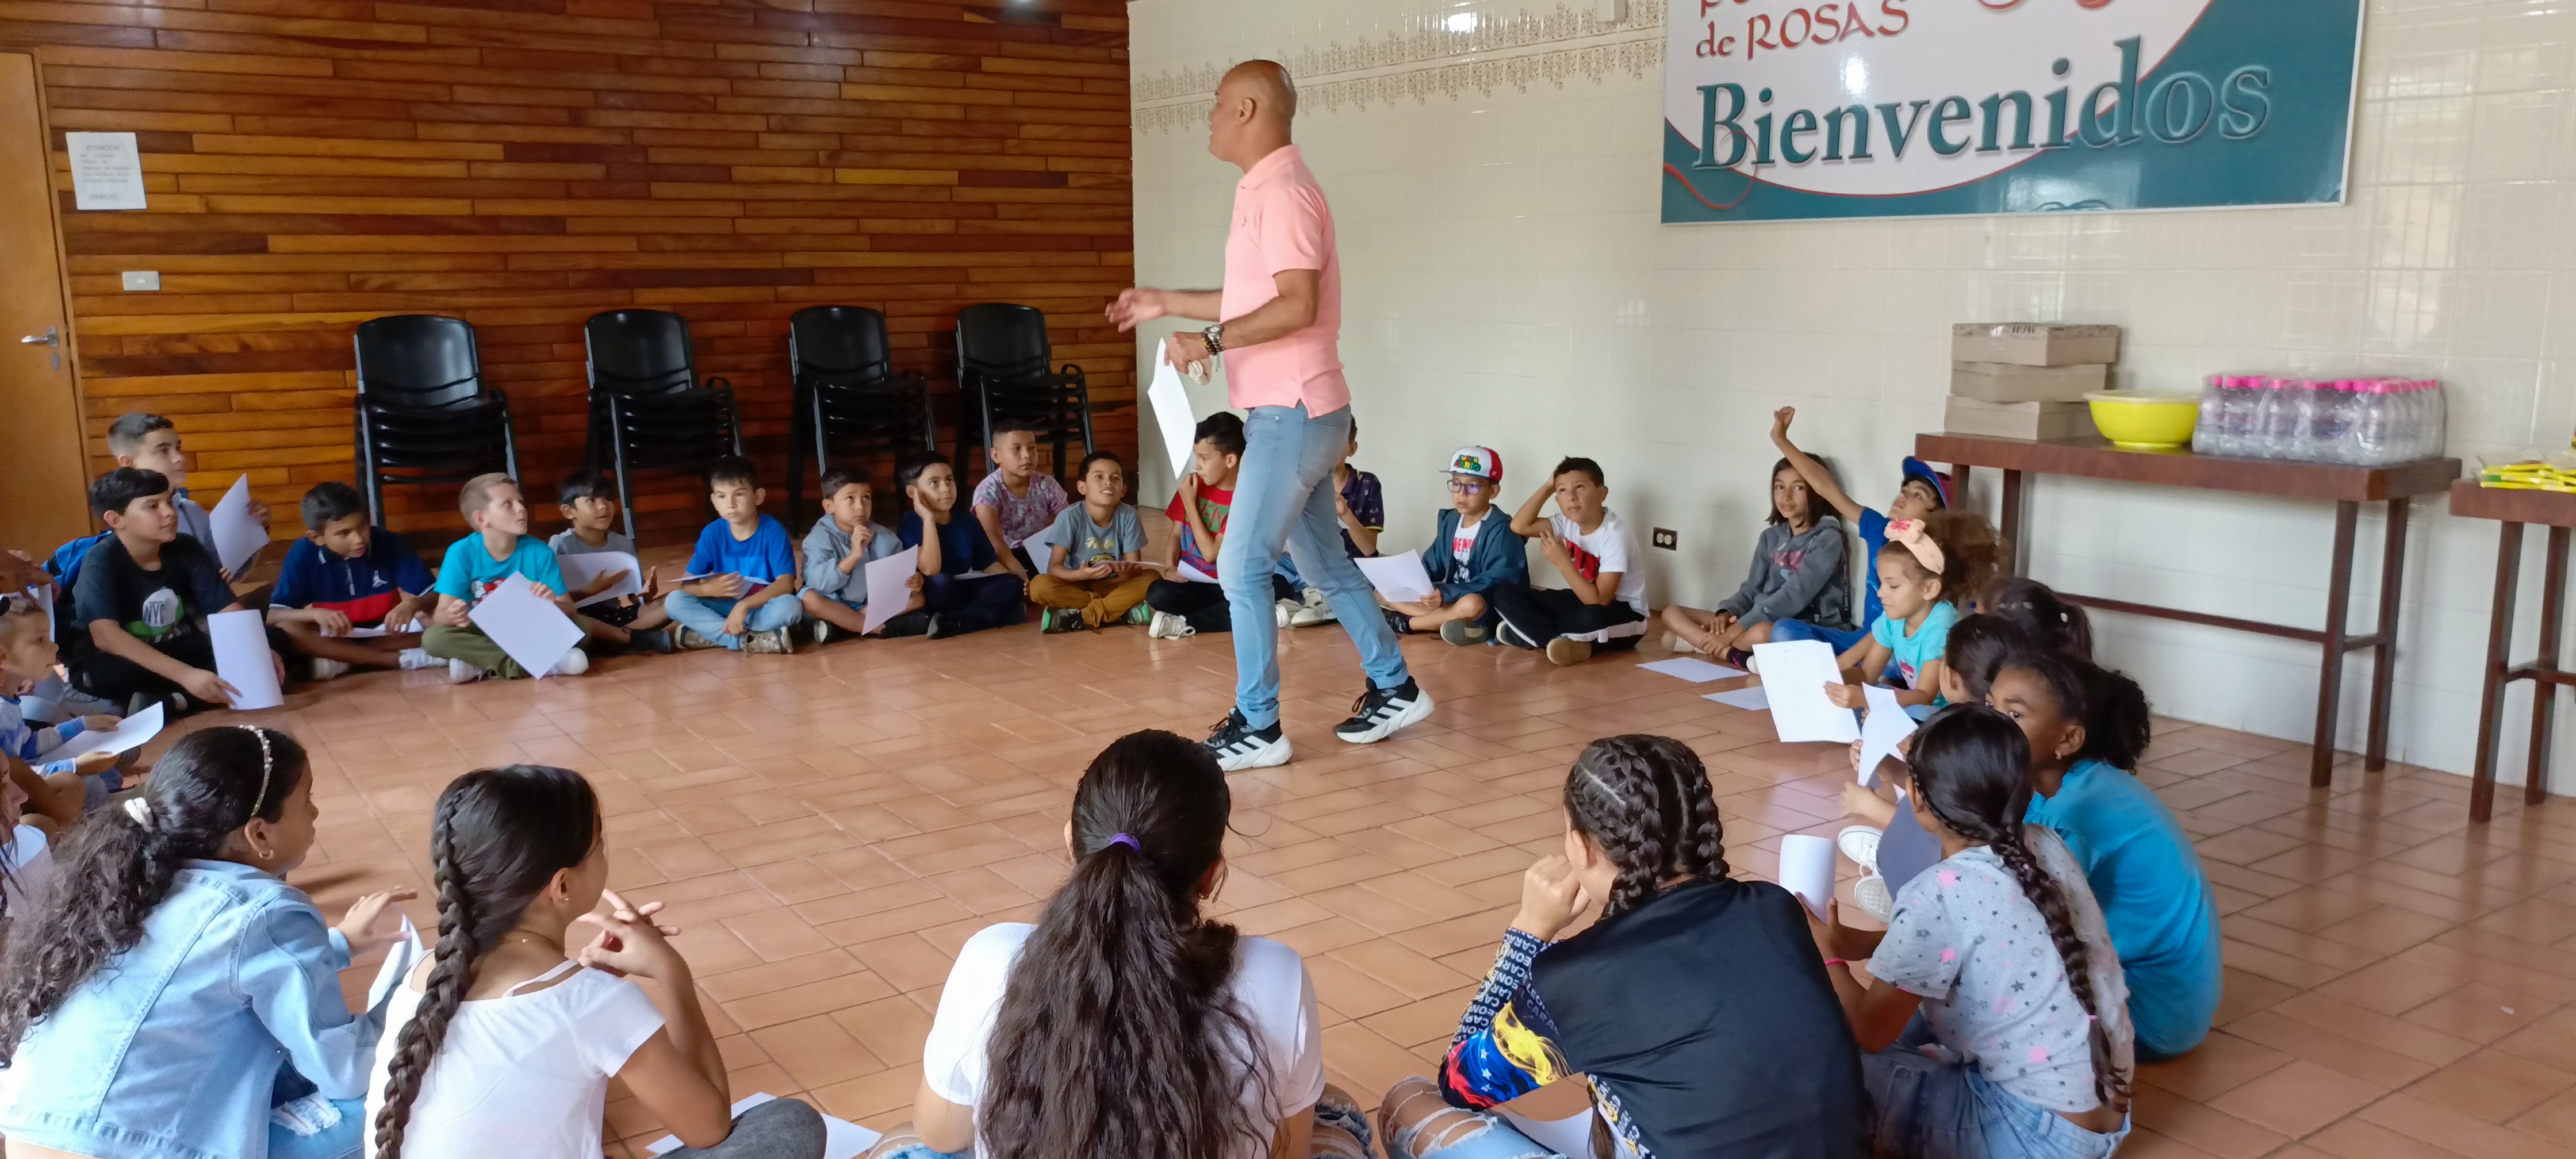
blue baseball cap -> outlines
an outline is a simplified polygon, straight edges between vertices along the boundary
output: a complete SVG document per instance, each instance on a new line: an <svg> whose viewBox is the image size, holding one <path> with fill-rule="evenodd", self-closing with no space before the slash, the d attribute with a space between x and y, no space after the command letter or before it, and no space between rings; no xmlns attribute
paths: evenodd
<svg viewBox="0 0 2576 1159"><path fill-rule="evenodd" d="M1915 456L1907 456L1902 460L1901 469L1902 479L1921 479L1933 489L1940 504L1945 509L1953 505L1953 500L1949 476L1934 470Z"/></svg>

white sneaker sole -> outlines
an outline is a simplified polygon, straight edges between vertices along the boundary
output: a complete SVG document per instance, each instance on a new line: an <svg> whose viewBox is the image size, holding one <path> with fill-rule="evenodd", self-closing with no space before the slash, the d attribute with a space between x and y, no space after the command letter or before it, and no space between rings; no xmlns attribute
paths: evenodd
<svg viewBox="0 0 2576 1159"><path fill-rule="evenodd" d="M1289 763L1293 754L1292 746L1283 731L1279 739L1256 748L1218 757L1219 768L1225 772L1232 772L1283 765Z"/></svg>
<svg viewBox="0 0 2576 1159"><path fill-rule="evenodd" d="M1410 725L1428 718L1434 709L1434 699L1426 692L1418 691L1415 700L1407 707L1388 719L1362 732L1346 734L1336 730L1335 735L1346 743L1359 744L1375 743Z"/></svg>
<svg viewBox="0 0 2576 1159"><path fill-rule="evenodd" d="M1855 825L1841 829L1836 838L1837 847L1844 857L1873 873L1877 873L1877 854L1884 830L1872 827Z"/></svg>

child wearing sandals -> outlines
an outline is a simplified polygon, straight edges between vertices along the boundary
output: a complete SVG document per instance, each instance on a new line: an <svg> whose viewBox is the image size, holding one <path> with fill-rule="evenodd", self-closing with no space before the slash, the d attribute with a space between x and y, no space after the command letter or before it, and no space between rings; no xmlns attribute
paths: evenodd
<svg viewBox="0 0 2576 1159"><path fill-rule="evenodd" d="M376 1159L594 1159L601 1154L602 1107L611 1077L619 1080L686 1145L665 1155L735 1159L821 1159L826 1127L812 1107L794 1099L777 1099L732 1117L727 1073L687 964L664 938L679 931L656 924L657 903L633 907L604 887L610 870L598 799L580 774L546 766L511 766L470 771L442 791L431 819L431 862L440 904L437 948L393 991L368 1095L369 1155ZM587 943L575 947L569 937L581 923L592 927ZM651 995L630 979L641 977L658 983Z"/></svg>
<svg viewBox="0 0 2576 1159"><path fill-rule="evenodd" d="M1370 1155L1368 1124L1351 1099L1325 1083L1320 1014L1311 980L1294 949L1204 918L1200 908L1223 888L1230 791L1214 757L1199 743L1159 730L1122 736L1094 759L1076 787L1065 839L1073 870L1034 924L1007 923L986 928L966 941L945 984L927 1041L912 1122L889 1132L870 1154L878 1159L1117 1157L1121 1159L1363 1159Z"/></svg>
<svg viewBox="0 0 2576 1159"><path fill-rule="evenodd" d="M1729 878L1718 814L1705 769L1689 747L1672 738L1632 735L1597 740L1579 756L1563 787L1564 854L1539 860L1524 877L1522 904L1491 972L1463 1018L1436 1080L1405 1078L1384 1096L1381 1129L1390 1159L1531 1159L1564 1154L1642 1159L1858 1159L1869 1154L1867 1103L1853 1039L1814 946L1802 903L1775 884ZM1550 1148L1530 1136L1561 1134L1497 1112L1497 1105L1577 1075L1587 1076L1595 1109L1592 1146ZM1587 930L1552 940L1595 905L1602 913Z"/></svg>
<svg viewBox="0 0 2576 1159"><path fill-rule="evenodd" d="M1843 928L1834 903L1813 932L1863 1057L1874 1112L1876 1153L1949 1159L2105 1159L2129 1133L2128 1106L2133 1066L2126 984L2098 907L2075 859L2049 829L2023 822L2030 795L2028 741L2014 721L1984 705L1955 705L1936 714L1913 738L1911 807L1924 828L1941 838L1946 857L1903 887L1885 932ZM1848 964L1865 958L1872 983L1864 987Z"/></svg>
<svg viewBox="0 0 2576 1159"><path fill-rule="evenodd" d="M283 881L315 843L314 778L301 745L285 733L254 725L205 728L180 738L156 764L144 790L81 823L51 854L56 880L14 924L0 967L0 1125L11 1149L135 1159L337 1159L357 1153L364 1075L380 1027L345 1005L339 972L356 956L387 943L373 934L378 917L409 890L367 894L334 929L303 893Z"/></svg>

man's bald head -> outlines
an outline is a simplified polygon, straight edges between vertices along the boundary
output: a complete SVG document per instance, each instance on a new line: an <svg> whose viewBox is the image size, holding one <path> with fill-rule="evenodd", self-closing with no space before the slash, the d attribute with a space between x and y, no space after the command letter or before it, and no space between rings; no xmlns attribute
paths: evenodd
<svg viewBox="0 0 2576 1159"><path fill-rule="evenodd" d="M1231 68L1219 84L1218 95L1220 101L1247 98L1254 102L1256 115L1273 118L1283 127L1294 119L1297 98L1293 81L1285 67L1271 60L1256 59L1243 62Z"/></svg>
<svg viewBox="0 0 2576 1159"><path fill-rule="evenodd" d="M1271 60L1250 60L1234 66L1222 78L1209 111L1210 151L1217 158L1247 169L1272 152L1291 143L1290 125L1295 113L1296 91L1286 68Z"/></svg>

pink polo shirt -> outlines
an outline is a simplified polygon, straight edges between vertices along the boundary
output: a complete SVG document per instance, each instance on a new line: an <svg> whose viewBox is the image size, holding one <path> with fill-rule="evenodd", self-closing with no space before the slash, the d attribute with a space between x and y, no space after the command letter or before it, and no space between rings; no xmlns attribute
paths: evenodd
<svg viewBox="0 0 2576 1159"><path fill-rule="evenodd" d="M1321 188L1294 145L1279 148L1255 164L1239 182L1228 241L1219 315L1227 321L1247 314L1278 296L1275 275L1288 269L1321 271L1316 317L1311 325L1273 341L1224 351L1231 404L1238 408L1305 405L1311 417L1344 409L1351 399L1336 345L1343 311L1333 218Z"/></svg>

